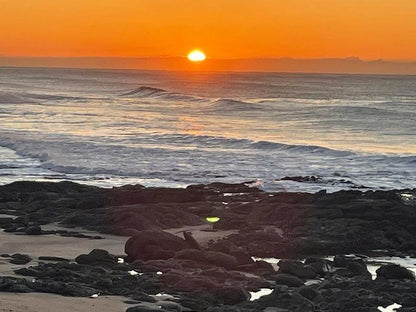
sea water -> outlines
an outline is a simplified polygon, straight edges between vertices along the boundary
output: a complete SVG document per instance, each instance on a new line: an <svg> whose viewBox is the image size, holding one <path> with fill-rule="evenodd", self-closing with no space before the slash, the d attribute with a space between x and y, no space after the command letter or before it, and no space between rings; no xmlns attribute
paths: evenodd
<svg viewBox="0 0 416 312"><path fill-rule="evenodd" d="M118 70L19 68L0 68L0 184L21 180L61 181L67 180L107 187L137 183L149 186L183 187L194 183L260 181L263 188L269 191L281 190L314 192L323 189L331 192L342 189L399 189L416 187L416 76L352 75L265 73L181 72ZM281 179L287 176L315 176L305 183Z"/></svg>

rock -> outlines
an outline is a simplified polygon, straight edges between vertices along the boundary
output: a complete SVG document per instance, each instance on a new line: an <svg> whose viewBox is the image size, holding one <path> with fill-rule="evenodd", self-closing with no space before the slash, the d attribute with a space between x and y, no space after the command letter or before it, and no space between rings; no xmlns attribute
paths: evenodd
<svg viewBox="0 0 416 312"><path fill-rule="evenodd" d="M27 293L32 292L32 288L28 287L27 282L25 279L21 279L12 277L0 277L0 291L3 291L17 293Z"/></svg>
<svg viewBox="0 0 416 312"><path fill-rule="evenodd" d="M414 281L415 279L415 275L412 271L408 270L408 269L396 264L388 264L382 266L376 270L377 276L377 280L380 279L408 279Z"/></svg>
<svg viewBox="0 0 416 312"><path fill-rule="evenodd" d="M196 241L191 232L185 231L183 233L184 238L186 242L191 248L195 249L202 250L202 249L198 242Z"/></svg>
<svg viewBox="0 0 416 312"><path fill-rule="evenodd" d="M178 303L170 301L158 301L157 304L159 306L163 309L168 310L166 311L177 312L181 312L183 311L183 307Z"/></svg>
<svg viewBox="0 0 416 312"><path fill-rule="evenodd" d="M175 252L184 249L189 248L184 240L172 234L161 231L142 231L128 239L125 245L125 252L128 256L128 261L130 262L136 260L148 260L167 259L173 256Z"/></svg>
<svg viewBox="0 0 416 312"><path fill-rule="evenodd" d="M278 273L274 278L276 284L281 285L285 285L291 287L297 287L302 286L304 285L304 281L297 277L292 275L283 273Z"/></svg>
<svg viewBox="0 0 416 312"><path fill-rule="evenodd" d="M187 292L198 291L202 290L203 291L212 292L217 286L209 277L203 276L185 276L185 277L177 282L173 287L175 290Z"/></svg>
<svg viewBox="0 0 416 312"><path fill-rule="evenodd" d="M324 277L326 273L331 271L332 265L332 261L331 261L324 259L319 259L321 258L316 259L316 261L311 262L311 259L308 260L308 257L305 261L305 264L309 267L313 268L317 273L317 275Z"/></svg>
<svg viewBox="0 0 416 312"><path fill-rule="evenodd" d="M279 268L279 272L291 274L301 278L310 279L312 279L316 277L317 273L313 267L305 266L302 262L298 261L288 260L280 260L278 264Z"/></svg>
<svg viewBox="0 0 416 312"><path fill-rule="evenodd" d="M312 301L320 294L319 291L312 287L308 286L303 286L299 288L299 293L306 298Z"/></svg>
<svg viewBox="0 0 416 312"><path fill-rule="evenodd" d="M94 249L87 255L84 254L79 256L75 258L75 260L78 264L99 265L116 265L117 263L117 257L114 256L108 253L107 251L99 249Z"/></svg>
<svg viewBox="0 0 416 312"><path fill-rule="evenodd" d="M70 262L70 260L65 258L58 257L52 256L41 256L40 255L39 260L46 261L51 261L58 262L62 261L66 262Z"/></svg>
<svg viewBox="0 0 416 312"><path fill-rule="evenodd" d="M42 230L40 226L38 225L32 225L34 226L29 226L24 229L26 230L24 230L27 235L40 235L42 234Z"/></svg>
<svg viewBox="0 0 416 312"><path fill-rule="evenodd" d="M204 254L201 250L195 249L184 249L175 253L175 258L191 260L199 262L206 262L207 260Z"/></svg>
<svg viewBox="0 0 416 312"><path fill-rule="evenodd" d="M233 269L237 266L237 262L236 258L230 255L220 252L210 251L206 251L204 252L203 253L205 258L208 262L213 264L217 266L223 267L227 269Z"/></svg>
<svg viewBox="0 0 416 312"><path fill-rule="evenodd" d="M14 221L14 219L9 217L0 217L0 226L1 226L15 222Z"/></svg>
<svg viewBox="0 0 416 312"><path fill-rule="evenodd" d="M347 267L347 263L355 262L359 262L364 263L362 259L363 258L358 257L354 255L336 255L334 258L333 263L335 267Z"/></svg>
<svg viewBox="0 0 416 312"><path fill-rule="evenodd" d="M11 257L10 263L14 264L21 265L29 263L32 259L29 255L23 254L13 254Z"/></svg>
<svg viewBox="0 0 416 312"><path fill-rule="evenodd" d="M235 257L238 265L245 265L254 264L255 262L252 258L249 253L248 253L243 250L234 250L236 251L231 251L229 254L234 257Z"/></svg>
<svg viewBox="0 0 416 312"><path fill-rule="evenodd" d="M249 292L240 287L225 286L227 287L222 287L217 289L213 291L213 293L216 299L217 299L221 302L228 305L234 305L239 303L245 301L249 300L251 296Z"/></svg>
<svg viewBox="0 0 416 312"><path fill-rule="evenodd" d="M133 307L129 307L126 311L127 312L167 312L169 311L158 307L154 305L148 305L142 304Z"/></svg>

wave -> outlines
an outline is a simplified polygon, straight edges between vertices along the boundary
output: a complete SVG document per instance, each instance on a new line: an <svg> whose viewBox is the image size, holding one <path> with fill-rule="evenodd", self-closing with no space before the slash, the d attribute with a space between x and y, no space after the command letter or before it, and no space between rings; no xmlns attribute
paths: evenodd
<svg viewBox="0 0 416 312"><path fill-rule="evenodd" d="M178 101L204 101L204 99L199 97L178 93L168 91L164 89L146 86L141 86L133 90L120 95L125 97L144 98L156 98L165 100Z"/></svg>
<svg viewBox="0 0 416 312"><path fill-rule="evenodd" d="M387 108L370 106L342 105L330 106L332 105L320 105L313 108L317 113L321 110L327 111L328 110L335 113L361 116L366 119L369 116L378 116L389 117L393 114L394 115L404 116L415 115L416 113L413 111L409 111L398 110L393 106Z"/></svg>
<svg viewBox="0 0 416 312"><path fill-rule="evenodd" d="M276 150L293 152L300 153L318 154L331 155L341 157L356 155L355 153L348 151L338 150L320 146L312 145L294 145L274 142L266 141L258 141L251 144L252 147L257 149L264 150Z"/></svg>
<svg viewBox="0 0 416 312"><path fill-rule="evenodd" d="M22 167L15 165L10 165L0 164L0 170L9 169L17 169Z"/></svg>
<svg viewBox="0 0 416 312"><path fill-rule="evenodd" d="M151 97L163 95L168 92L166 90L157 88L144 86L140 86L140 87L126 93L122 94L122 96L128 96L147 97Z"/></svg>
<svg viewBox="0 0 416 312"><path fill-rule="evenodd" d="M4 92L0 92L0 104L20 104L29 103L33 103L35 102L31 100L21 96L16 95L16 94Z"/></svg>
<svg viewBox="0 0 416 312"><path fill-rule="evenodd" d="M264 110L267 106L256 103L251 103L232 99L222 98L216 100L210 104L207 108L209 110L213 110L221 112L222 111L243 111Z"/></svg>
<svg viewBox="0 0 416 312"><path fill-rule="evenodd" d="M73 100L77 101L83 100L87 99L83 97L70 96L64 95L60 95L42 94L25 94L26 97L34 99L45 100L59 101L62 100Z"/></svg>

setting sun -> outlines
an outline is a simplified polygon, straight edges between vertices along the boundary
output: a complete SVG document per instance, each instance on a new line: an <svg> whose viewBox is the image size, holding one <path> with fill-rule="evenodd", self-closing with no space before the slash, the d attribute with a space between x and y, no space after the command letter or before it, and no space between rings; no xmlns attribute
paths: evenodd
<svg viewBox="0 0 416 312"><path fill-rule="evenodd" d="M189 60L193 62L200 62L205 60L206 58L206 56L202 51L198 50L194 50L190 52L187 57L188 57Z"/></svg>

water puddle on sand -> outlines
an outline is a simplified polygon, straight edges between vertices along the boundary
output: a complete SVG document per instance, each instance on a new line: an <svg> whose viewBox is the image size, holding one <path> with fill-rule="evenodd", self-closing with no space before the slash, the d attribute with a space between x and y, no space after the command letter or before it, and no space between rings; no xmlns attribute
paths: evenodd
<svg viewBox="0 0 416 312"><path fill-rule="evenodd" d="M269 288L262 288L258 291L254 292L250 292L251 297L250 300L251 301L257 300L258 299L264 296L271 294L273 291L273 289Z"/></svg>
<svg viewBox="0 0 416 312"><path fill-rule="evenodd" d="M387 308L381 307L383 306L378 306L377 309L382 312L396 312L396 309L400 308L403 306L396 303L395 303L391 305L386 307Z"/></svg>

